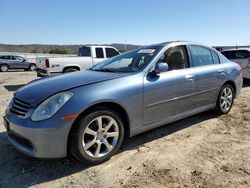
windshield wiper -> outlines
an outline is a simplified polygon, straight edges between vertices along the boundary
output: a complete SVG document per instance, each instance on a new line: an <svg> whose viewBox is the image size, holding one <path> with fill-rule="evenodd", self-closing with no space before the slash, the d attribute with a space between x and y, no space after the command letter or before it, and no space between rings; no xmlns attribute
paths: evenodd
<svg viewBox="0 0 250 188"><path fill-rule="evenodd" d="M111 69L103 68L99 69L90 69L94 71L108 72L117 72Z"/></svg>

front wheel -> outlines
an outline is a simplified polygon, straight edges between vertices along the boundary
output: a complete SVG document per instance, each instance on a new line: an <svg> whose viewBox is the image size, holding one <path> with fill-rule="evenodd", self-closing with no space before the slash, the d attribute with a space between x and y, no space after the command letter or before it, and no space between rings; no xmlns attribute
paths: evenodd
<svg viewBox="0 0 250 188"><path fill-rule="evenodd" d="M119 115L111 110L107 109L102 110L97 110L80 119L78 126L73 132L70 136L69 148L71 153L81 162L92 165L101 163L108 160L112 156L117 152L121 145L123 140L124 134L124 130L122 121Z"/></svg>
<svg viewBox="0 0 250 188"><path fill-rule="evenodd" d="M225 84L221 89L217 100L216 108L216 112L219 114L227 114L231 109L234 101L234 97L235 95L233 87L229 84Z"/></svg>

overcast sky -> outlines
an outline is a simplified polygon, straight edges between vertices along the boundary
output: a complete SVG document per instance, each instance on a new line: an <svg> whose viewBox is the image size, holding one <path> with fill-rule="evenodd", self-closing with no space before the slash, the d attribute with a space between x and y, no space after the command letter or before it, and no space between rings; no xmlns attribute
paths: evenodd
<svg viewBox="0 0 250 188"><path fill-rule="evenodd" d="M98 43L123 43L138 44L142 45L174 40L185 40L194 41L210 45L250 45L250 0L88 0L0 0L0 43L9 44L75 44Z"/></svg>

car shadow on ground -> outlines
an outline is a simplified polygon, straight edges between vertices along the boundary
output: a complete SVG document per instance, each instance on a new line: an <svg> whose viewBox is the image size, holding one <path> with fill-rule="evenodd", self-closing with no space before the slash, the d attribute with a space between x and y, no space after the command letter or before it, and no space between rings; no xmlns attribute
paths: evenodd
<svg viewBox="0 0 250 188"><path fill-rule="evenodd" d="M7 133L3 132L0 135L0 167L0 187L12 187L16 185L15 182L19 182L17 186L24 187L28 187L32 185L36 185L71 175L78 172L86 170L88 166L78 163L73 157L69 157L64 159L56 159L50 160L40 159L36 159L28 157L17 151L12 147L7 138ZM123 144L119 152L120 153L127 150L133 150L138 148L151 141L159 138L164 137L194 125L205 120L216 118L216 115L210 112L206 112L185 119L174 123L163 126L136 136L132 138L126 140Z"/></svg>
<svg viewBox="0 0 250 188"><path fill-rule="evenodd" d="M9 72L26 72L25 69L11 69L9 70L7 71Z"/></svg>
<svg viewBox="0 0 250 188"><path fill-rule="evenodd" d="M12 92L16 91L17 90L26 84L19 84L17 85L4 85L4 88L9 91Z"/></svg>
<svg viewBox="0 0 250 188"><path fill-rule="evenodd" d="M121 152L126 150L130 150L139 148L140 146L157 139L167 136L187 128L206 120L211 119L218 117L213 111L207 111L209 112L204 112L172 123L156 128L140 134L125 141L122 147Z"/></svg>
<svg viewBox="0 0 250 188"><path fill-rule="evenodd" d="M244 79L243 82L243 88L246 87L250 87L250 79Z"/></svg>

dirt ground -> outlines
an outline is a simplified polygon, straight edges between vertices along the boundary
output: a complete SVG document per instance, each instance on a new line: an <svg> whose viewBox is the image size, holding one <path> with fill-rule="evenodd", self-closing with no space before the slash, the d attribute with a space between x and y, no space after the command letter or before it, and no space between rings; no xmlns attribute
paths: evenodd
<svg viewBox="0 0 250 188"><path fill-rule="evenodd" d="M43 160L30 158L18 152L10 145L3 125L2 118L6 107L12 96L13 92L23 85L36 78L35 73L29 72L10 72L8 73L0 73L0 187L129 187L197 187L250 187L250 81L245 81L241 95L236 100L234 106L229 114L218 117L211 112L203 113L147 132L127 140L123 145L119 153L103 164L91 167L85 166L71 158L52 160Z"/></svg>

